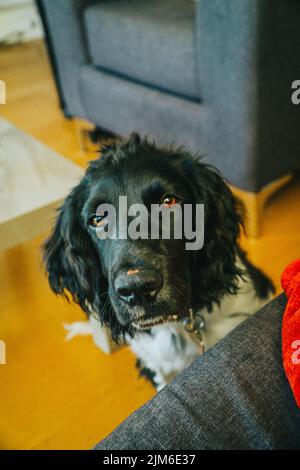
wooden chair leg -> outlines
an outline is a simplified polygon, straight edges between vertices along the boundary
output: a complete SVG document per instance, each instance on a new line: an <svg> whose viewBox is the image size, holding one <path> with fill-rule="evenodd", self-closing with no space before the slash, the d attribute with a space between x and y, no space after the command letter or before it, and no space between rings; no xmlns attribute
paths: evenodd
<svg viewBox="0 0 300 470"><path fill-rule="evenodd" d="M262 231L263 209L269 198L277 191L289 182L292 178L292 174L288 174L270 183L257 193L249 192L233 186L231 188L234 194L242 203L246 212L245 227L247 236L251 238L258 238Z"/></svg>
<svg viewBox="0 0 300 470"><path fill-rule="evenodd" d="M89 122L82 119L77 118L73 121L75 121L76 130L78 137L79 146L81 151L86 153L89 152L93 152L93 153L101 151L101 146L105 145L109 145L121 139L112 133L103 130L99 128L94 124Z"/></svg>
<svg viewBox="0 0 300 470"><path fill-rule="evenodd" d="M77 118L75 119L74 120L79 146L81 151L85 153L87 152L91 152L95 151L99 149L99 145L97 146L91 142L90 136L90 132L94 130L96 126L93 124L87 121Z"/></svg>

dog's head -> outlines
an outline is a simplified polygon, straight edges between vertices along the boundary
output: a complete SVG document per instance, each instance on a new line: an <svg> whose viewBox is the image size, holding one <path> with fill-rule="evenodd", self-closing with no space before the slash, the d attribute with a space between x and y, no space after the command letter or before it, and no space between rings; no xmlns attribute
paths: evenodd
<svg viewBox="0 0 300 470"><path fill-rule="evenodd" d="M146 329L158 323L186 316L190 308L210 310L214 302L218 302L226 292L234 292L240 272L236 265L236 251L241 221L233 195L216 170L184 150L161 149L134 134L127 140L104 150L101 158L92 162L80 184L72 190L61 209L52 234L43 247L45 262L50 284L55 293L66 295L70 292L74 301L88 314L92 311L99 316L100 320L111 328L112 334L116 340L128 333L133 334L136 329ZM104 230L107 212L99 214L98 209L101 204L111 204L119 215L119 196L126 196L128 207L134 204L143 204L149 211L153 204L159 204L167 211L178 205L184 209L188 203L193 208L198 204L204 204L204 244L201 250L187 250L185 237L176 238L172 226L169 238L165 239L159 226L159 236L153 239L150 234L150 222L148 239L116 236L104 238L98 235ZM114 220L119 225L125 223L121 215ZM129 214L125 222L130 223L133 218ZM193 209L189 217L196 217Z"/></svg>

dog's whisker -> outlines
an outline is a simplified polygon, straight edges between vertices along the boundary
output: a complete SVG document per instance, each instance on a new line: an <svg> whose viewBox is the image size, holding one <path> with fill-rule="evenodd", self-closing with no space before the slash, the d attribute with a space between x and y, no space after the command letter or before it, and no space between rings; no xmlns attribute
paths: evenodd
<svg viewBox="0 0 300 470"><path fill-rule="evenodd" d="M99 296L100 298L109 294L109 291L107 290L101 293L100 294Z"/></svg>

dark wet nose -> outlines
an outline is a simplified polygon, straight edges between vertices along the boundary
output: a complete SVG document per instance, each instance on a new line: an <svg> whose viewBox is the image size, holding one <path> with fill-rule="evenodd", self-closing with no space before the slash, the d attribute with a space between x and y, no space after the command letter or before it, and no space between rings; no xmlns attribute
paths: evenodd
<svg viewBox="0 0 300 470"><path fill-rule="evenodd" d="M121 270L115 278L114 285L116 293L123 301L132 306L142 302L144 300L154 300L162 286L162 278L159 272L151 269L144 269L130 268L132 269Z"/></svg>

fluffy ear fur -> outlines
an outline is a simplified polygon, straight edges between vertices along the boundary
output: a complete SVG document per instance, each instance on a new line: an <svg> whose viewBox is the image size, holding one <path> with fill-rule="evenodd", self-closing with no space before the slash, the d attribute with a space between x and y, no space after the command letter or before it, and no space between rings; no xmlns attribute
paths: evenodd
<svg viewBox="0 0 300 470"><path fill-rule="evenodd" d="M60 210L53 232L43 246L44 261L48 275L49 283L53 291L57 294L63 295L68 298L67 291L72 295L72 299L81 306L86 313L90 312L89 304L93 309L97 307L97 301L96 296L99 289L101 272L97 254L87 233L81 222L81 199L80 194L83 192L82 183L69 194ZM98 289L95 288L97 284Z"/></svg>
<svg viewBox="0 0 300 470"><path fill-rule="evenodd" d="M73 301L79 305L88 315L92 313L96 315L102 323L110 327L112 336L115 341L124 338L125 332L115 317L108 296L108 288L106 279L102 273L100 261L96 250L83 224L81 217L81 212L86 195L85 180L80 183L67 197L60 211L52 233L43 246L43 256L50 286L55 293L69 299L68 293L70 293Z"/></svg>
<svg viewBox="0 0 300 470"><path fill-rule="evenodd" d="M201 250L192 252L191 259L191 269L193 300L194 307L199 309L206 308L210 311L214 303L219 303L225 293L235 293L237 289L238 278L243 275L243 271L237 267L236 260L240 230L242 224L241 209L231 191L215 168L197 161L192 162L193 173L190 178L197 203L203 203L205 212L204 245Z"/></svg>

